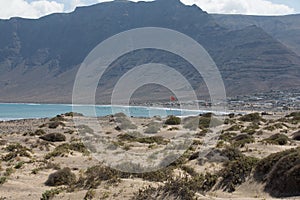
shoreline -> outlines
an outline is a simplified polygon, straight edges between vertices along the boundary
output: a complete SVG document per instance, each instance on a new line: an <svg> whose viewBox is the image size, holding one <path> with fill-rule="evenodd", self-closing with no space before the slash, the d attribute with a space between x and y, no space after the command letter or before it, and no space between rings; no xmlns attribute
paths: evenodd
<svg viewBox="0 0 300 200"><path fill-rule="evenodd" d="M225 111L216 111L200 109L199 110L174 108L166 107L143 106L113 105L87 105L83 104L79 105L65 104L44 104L22 103L0 103L0 107L4 105L4 109L7 109L8 114L6 116L4 111L0 117L0 121L4 121L22 119L35 119L47 117L53 117L53 115L59 115L63 113L70 112L76 112L86 114L84 115L89 116L94 107L98 117L115 114L115 113L122 112L131 116L136 117L152 117L155 115L164 117L170 115L180 116L184 117L189 116L193 116L205 113L213 113L220 116L229 114L231 112ZM32 110L34 109L35 114L27 116ZM18 110L19 105L23 111L23 115ZM13 107L11 108L5 108L5 106ZM41 109L38 109L40 105ZM47 114L47 109L49 110ZM11 112L13 112L13 117Z"/></svg>

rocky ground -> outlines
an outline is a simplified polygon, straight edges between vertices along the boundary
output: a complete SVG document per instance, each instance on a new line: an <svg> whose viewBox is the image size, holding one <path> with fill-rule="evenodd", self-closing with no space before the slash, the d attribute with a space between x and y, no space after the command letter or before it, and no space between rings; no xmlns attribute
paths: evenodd
<svg viewBox="0 0 300 200"><path fill-rule="evenodd" d="M201 116L183 118L171 117L164 119L159 117L149 118L130 118L121 113L111 116L102 117L97 119L97 124L91 122L96 120L88 118L75 113L69 113L49 119L37 119L0 122L0 199L137 199L222 199L274 199L278 198L299 199L300 192L300 111L287 114L251 113L243 116L231 114L223 117L215 116L209 113Z"/></svg>

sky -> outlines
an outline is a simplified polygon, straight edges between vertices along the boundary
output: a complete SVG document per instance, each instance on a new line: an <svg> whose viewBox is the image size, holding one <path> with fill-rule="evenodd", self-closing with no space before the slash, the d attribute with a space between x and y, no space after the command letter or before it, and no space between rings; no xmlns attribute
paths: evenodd
<svg viewBox="0 0 300 200"><path fill-rule="evenodd" d="M181 0L184 4L189 5L197 4L196 5L209 13L234 14L259 15L284 15L291 14L300 13L300 0ZM12 17L37 18L53 13L62 12L70 12L74 10L77 6L85 6L95 4L101 2L108 1L110 0L0 0L0 19L8 19ZM145 1L152 1L150 0L142 0ZM137 1L139 0L132 0Z"/></svg>

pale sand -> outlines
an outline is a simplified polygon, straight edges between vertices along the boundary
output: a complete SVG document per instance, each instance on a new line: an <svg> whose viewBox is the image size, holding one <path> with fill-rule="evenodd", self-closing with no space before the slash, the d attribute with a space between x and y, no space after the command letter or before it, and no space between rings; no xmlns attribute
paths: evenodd
<svg viewBox="0 0 300 200"><path fill-rule="evenodd" d="M4 148L9 144L14 143L18 143L32 150L31 158L22 157L18 157L9 162L1 161L0 175L3 174L6 168L14 167L19 161L24 161L23 166L19 169L14 169L14 172L8 177L6 182L0 186L0 199L9 199L13 200L18 199L40 199L43 193L47 190L53 189L55 187L49 187L44 184L50 174L57 170L51 169L42 169L36 174L31 173L33 169L43 166L44 156L51 151L57 146L66 142L60 142L50 143L47 150L41 139L37 136L23 135L26 133L33 132L37 130L40 125L49 123L49 119L34 119L30 120L21 120L5 122L0 122L0 155L2 156L7 154ZM136 178L130 179L122 179L119 184L112 186L105 184L101 184L95 191L95 199L131 199L138 190L149 185L156 187L164 183L151 182ZM232 193L224 192L220 190L212 190L205 195L197 194L200 199L237 199L241 200L260 199L272 199L269 194L263 192L263 185L257 183L251 179L237 187L236 191ZM262 135L254 135L256 142L251 144L247 144L242 150L246 155L261 158L268 156L269 154L293 148L300 145L299 141L293 141L288 144L283 146L275 145L265 145L260 141L275 133L279 133L280 130L270 131L264 130ZM91 156L82 155L82 153L76 152L62 157L55 157L50 159L52 163L58 163L60 168L69 167L77 176L89 167L99 164L101 162ZM71 117L65 117L67 120L64 127L60 126L55 129L50 129L46 127L40 128L49 133L64 133L68 141L81 138L74 124ZM110 138L115 138L118 135L129 131L115 131L116 122L109 122L109 117L100 118L102 129L99 134L105 135ZM212 162L208 162L203 165L199 165L199 163L194 160L185 164L191 166L199 173L216 172L222 168L222 163ZM55 199L83 199L87 191L84 189L78 189L70 193L64 191L53 198ZM154 119L134 118L130 118L138 127L139 132L145 131L145 125L155 120ZM176 130L168 131L169 128L175 126L167 126L162 128L158 134L170 139L177 133ZM139 152L143 151L148 152L148 145L137 143L132 143L131 149ZM291 134L299 129L299 125L289 125L290 127L281 130L286 130L287 134L291 139ZM223 125L216 130L218 131L225 130L232 125ZM270 119L277 119L283 116L277 113L277 116L266 116ZM182 132L190 132L181 126L176 126ZM65 132L71 130L75 132L71 134ZM260 129L264 128L267 124L262 124ZM247 122L242 124L247 127ZM296 197L287 199L298 199ZM202 149L200 144L199 149Z"/></svg>

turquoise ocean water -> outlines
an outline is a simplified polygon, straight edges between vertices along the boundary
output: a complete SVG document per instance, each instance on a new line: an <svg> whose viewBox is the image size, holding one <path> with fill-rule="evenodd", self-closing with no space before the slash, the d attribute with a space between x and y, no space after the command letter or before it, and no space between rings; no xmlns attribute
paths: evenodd
<svg viewBox="0 0 300 200"><path fill-rule="evenodd" d="M73 106L70 104L19 104L11 103L7 104L3 102L0 106L0 121L7 120L23 119L53 117L60 114L73 111ZM99 116L104 116L120 112L125 112L128 116L139 117L145 117L160 116L164 117L170 115L184 116L201 114L206 111L199 111L185 110L165 108L141 107L110 106L99 106L101 105L95 107L96 115ZM80 112L87 116L93 116L90 111L91 106L84 106L76 105L76 111L80 111Z"/></svg>

